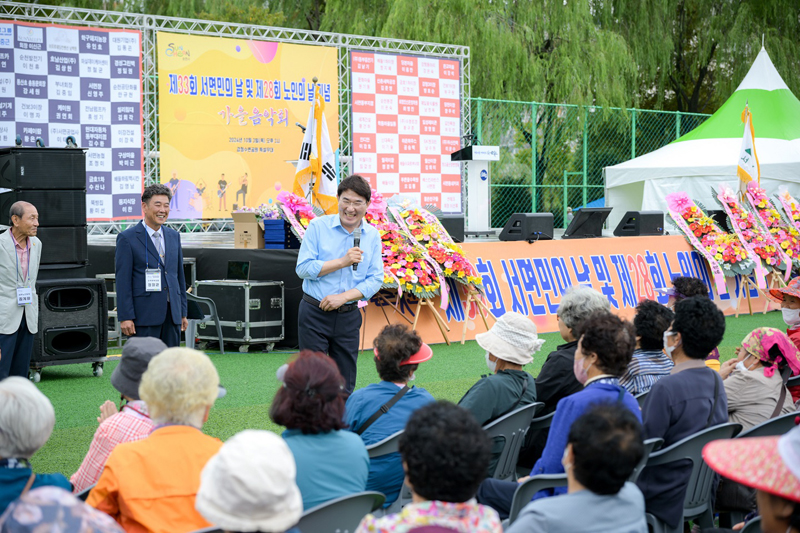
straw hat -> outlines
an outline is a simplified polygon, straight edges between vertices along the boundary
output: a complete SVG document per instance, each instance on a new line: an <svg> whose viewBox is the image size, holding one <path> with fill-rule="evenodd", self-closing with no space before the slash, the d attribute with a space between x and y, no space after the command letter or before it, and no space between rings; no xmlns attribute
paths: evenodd
<svg viewBox="0 0 800 533"><path fill-rule="evenodd" d="M498 319L491 329L487 332L475 335L476 340L480 346L498 358L511 363L525 365L531 362L533 354L540 350L545 341L538 338L537 329L534 323L524 315L514 312L507 312Z"/></svg>
<svg viewBox="0 0 800 533"><path fill-rule="evenodd" d="M779 301L779 302L783 301L784 293L795 297L800 298L800 277L796 277L789 281L787 287L775 288L769 290L769 295L775 300Z"/></svg>

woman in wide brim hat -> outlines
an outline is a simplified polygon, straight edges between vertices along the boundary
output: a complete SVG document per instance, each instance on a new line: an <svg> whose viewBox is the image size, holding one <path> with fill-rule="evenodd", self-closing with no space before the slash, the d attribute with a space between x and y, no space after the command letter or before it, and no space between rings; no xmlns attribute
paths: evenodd
<svg viewBox="0 0 800 533"><path fill-rule="evenodd" d="M709 443L703 450L703 458L710 468L722 475L742 484L756 489L758 509L761 519L761 531L765 533L800 533L800 448L800 428L796 428L781 437L768 437L720 440Z"/></svg>

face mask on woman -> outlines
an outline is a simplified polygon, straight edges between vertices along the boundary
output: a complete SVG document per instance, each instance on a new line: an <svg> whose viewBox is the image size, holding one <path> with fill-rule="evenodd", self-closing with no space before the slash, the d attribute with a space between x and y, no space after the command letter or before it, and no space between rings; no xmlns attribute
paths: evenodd
<svg viewBox="0 0 800 533"><path fill-rule="evenodd" d="M496 369L497 361L491 361L490 358L490 352L487 350L485 354L485 358L486 364L491 373L495 373Z"/></svg>
<svg viewBox="0 0 800 533"><path fill-rule="evenodd" d="M582 358L574 357L574 366L573 368L574 374L579 383L585 384L588 379L588 371L593 364L592 362L588 367L584 368L583 365L585 358L581 357Z"/></svg>
<svg viewBox="0 0 800 533"><path fill-rule="evenodd" d="M794 309L782 308L781 310L783 319L786 324L790 326L795 326L800 324L800 309Z"/></svg>
<svg viewBox="0 0 800 533"><path fill-rule="evenodd" d="M737 362L737 363L734 368L738 371L742 372L746 372L750 370L751 370L752 366L756 366L754 365L758 363L755 363L749 367L745 366L744 361L745 361L753 355L749 354L741 361Z"/></svg>
<svg viewBox="0 0 800 533"><path fill-rule="evenodd" d="M674 350L678 347L678 342L671 346L669 346L668 342L668 338L671 336L676 335L676 333L668 331L665 331L663 335L663 342L664 350L668 357L672 360Z"/></svg>

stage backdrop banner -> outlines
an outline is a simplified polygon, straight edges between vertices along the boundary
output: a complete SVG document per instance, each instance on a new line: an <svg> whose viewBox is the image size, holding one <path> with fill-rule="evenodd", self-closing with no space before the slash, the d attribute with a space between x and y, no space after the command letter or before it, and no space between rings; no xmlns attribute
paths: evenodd
<svg viewBox="0 0 800 533"><path fill-rule="evenodd" d="M420 205L433 205L447 213L463 213L461 170L460 163L450 161L450 154L461 148L460 64L458 60L365 52L351 52L352 118L352 149L355 172L368 179L373 187L387 198L399 193L412 198Z"/></svg>
<svg viewBox="0 0 800 533"><path fill-rule="evenodd" d="M160 31L157 36L159 85L160 180L174 191L170 217L182 219L229 218L233 208L245 206L253 207L273 201L279 187L291 190L295 173L293 162L299 157L303 135L296 122L305 123L314 99L315 86L311 80L316 77L325 102L325 114L332 146L338 147L338 96L337 48L330 47L164 33Z"/></svg>
<svg viewBox="0 0 800 533"><path fill-rule="evenodd" d="M48 147L66 147L66 137L73 136L79 147L86 148L86 195L88 221L96 221L141 218L140 205L143 163L141 56L141 35L138 31L35 24L0 20L0 147L14 146L16 137L21 136L23 146L35 146L38 137Z"/></svg>
<svg viewBox="0 0 800 533"><path fill-rule="evenodd" d="M486 304L492 314L488 319L490 328L495 319L512 310L532 318L539 332L558 332L556 313L562 297L571 285L587 284L607 296L612 311L631 320L641 299L652 299L666 305L668 297L659 293L656 289L670 287L672 278L680 276L698 277L706 283L711 298L726 315L734 314L743 286L740 276L727 278L728 293L719 296L711 280L705 260L680 236L539 241L535 243L512 242L465 243L461 245L477 269L485 287ZM439 310L438 298L435 306L450 328L448 338L453 342L460 342L465 319L467 323L467 340L474 339L476 333L487 331L474 307L465 310L466 292L463 285L447 280L452 292L447 312ZM370 348L372 341L387 322L408 324L388 302L395 303L396 293L387 290L380 292L387 300L374 296L367 308L362 333L364 347ZM429 343L442 343L444 339L428 309L423 306L417 328L424 340ZM417 299L404 293L397 307L405 317L413 321L417 310ZM750 288L752 312L763 312L767 301L757 290ZM744 299L739 312L748 313L748 304ZM556 347L545 345L544 352L552 351Z"/></svg>

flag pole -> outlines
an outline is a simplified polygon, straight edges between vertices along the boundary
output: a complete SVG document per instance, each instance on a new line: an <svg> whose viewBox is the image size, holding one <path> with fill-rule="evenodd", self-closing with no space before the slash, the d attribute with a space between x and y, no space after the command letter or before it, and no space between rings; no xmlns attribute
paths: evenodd
<svg viewBox="0 0 800 533"><path fill-rule="evenodd" d="M306 199L310 205L314 206L314 188L317 177L312 167L311 174L311 178L309 184L308 191ZM318 79L316 76L311 79L314 85L315 94L314 92L314 106L316 106L316 95ZM315 128L312 131L316 130L316 117L314 117L314 122L313 126L308 126ZM322 155L317 154L318 159ZM311 116L314 116L313 112Z"/></svg>

